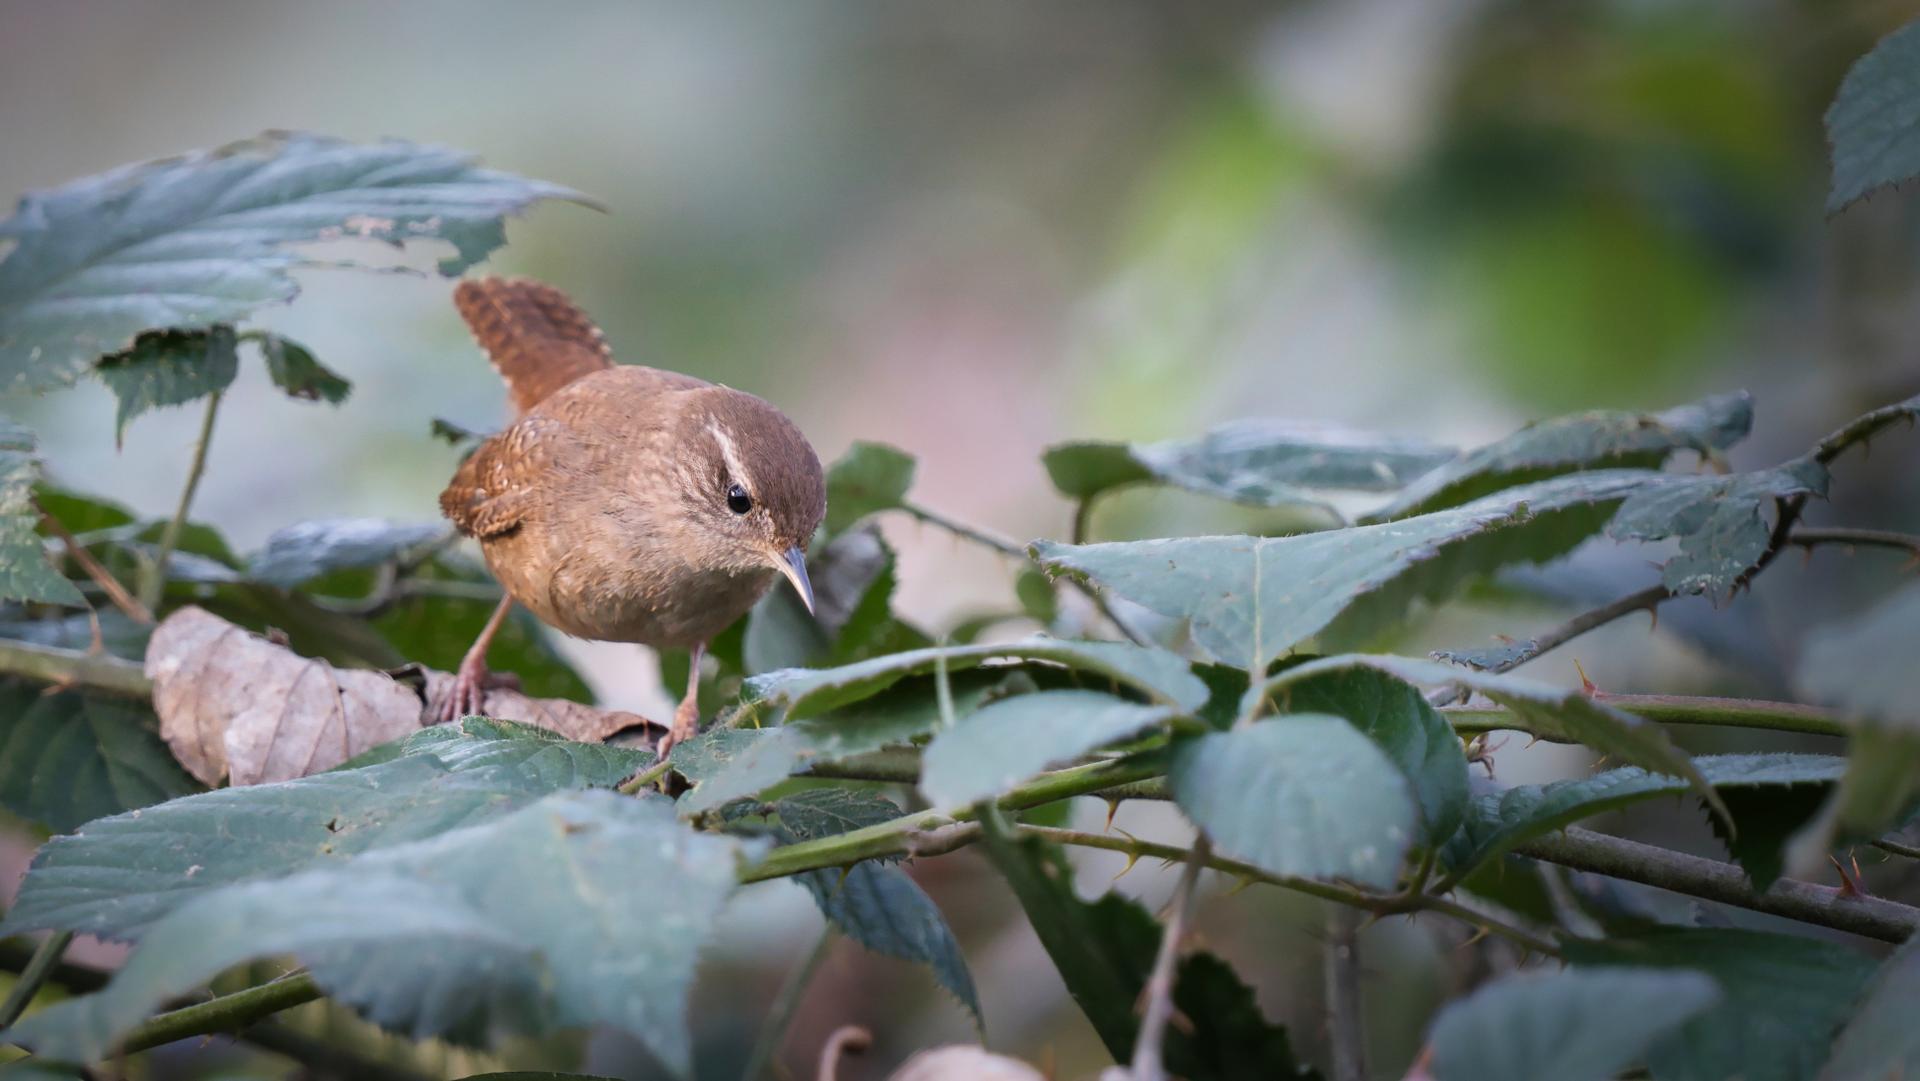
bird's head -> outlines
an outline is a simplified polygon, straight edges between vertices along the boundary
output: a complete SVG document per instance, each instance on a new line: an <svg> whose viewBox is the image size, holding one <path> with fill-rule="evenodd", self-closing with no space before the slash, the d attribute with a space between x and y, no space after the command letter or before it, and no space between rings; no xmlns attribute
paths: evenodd
<svg viewBox="0 0 1920 1081"><path fill-rule="evenodd" d="M725 387L693 392L690 407L682 413L675 440L679 491L687 526L705 564L741 573L772 567L788 579L810 611L815 603L805 564L806 546L825 515L826 497L822 466L810 444L794 423L772 405L752 395Z"/></svg>

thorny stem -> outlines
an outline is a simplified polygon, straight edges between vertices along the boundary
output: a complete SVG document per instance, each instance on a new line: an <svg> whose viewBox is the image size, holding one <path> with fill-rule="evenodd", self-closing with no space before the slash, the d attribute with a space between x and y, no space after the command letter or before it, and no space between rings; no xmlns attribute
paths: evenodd
<svg viewBox="0 0 1920 1081"><path fill-rule="evenodd" d="M237 1033L240 1040L316 1068L321 1074L356 1081L426 1081L421 1076L402 1068L366 1058L335 1044L315 1039L285 1026L268 1022L251 1025ZM87 993L99 990L107 984L112 973L87 966L63 962L54 966L50 981L72 993ZM0 971L23 972L29 960L29 954L22 944L0 943Z"/></svg>
<svg viewBox="0 0 1920 1081"><path fill-rule="evenodd" d="M762 1075L784 1041L788 1030L813 976L828 953L835 938L834 926L830 922L825 925L809 953L788 975L776 996L742 1073L742 1081L754 1081Z"/></svg>
<svg viewBox="0 0 1920 1081"><path fill-rule="evenodd" d="M1359 920L1356 910L1342 905L1330 905L1327 909L1327 940L1323 947L1323 963L1334 1081L1366 1081L1366 1047L1360 983L1360 964L1357 939Z"/></svg>
<svg viewBox="0 0 1920 1081"><path fill-rule="evenodd" d="M1776 880L1764 893L1756 892L1740 867L1572 826L1560 833L1539 837L1517 845L1513 851L1524 856L1705 899L1899 944L1920 929L1920 909L1882 898L1844 893L1839 889L1786 878Z"/></svg>
<svg viewBox="0 0 1920 1081"><path fill-rule="evenodd" d="M1595 700L1651 721L1670 724L1733 727L1839 737L1847 735L1849 730L1837 715L1820 708L1793 703L1714 697L1594 693ZM1452 706L1439 711L1459 733L1470 735L1501 730L1527 730L1524 724L1504 707Z"/></svg>
<svg viewBox="0 0 1920 1081"><path fill-rule="evenodd" d="M150 698L154 686L138 664L106 654L91 654L81 651L12 640L0 640L0 675L21 677L62 687L81 687L136 698Z"/></svg>
<svg viewBox="0 0 1920 1081"><path fill-rule="evenodd" d="M131 1054L190 1037L219 1032L237 1032L270 1015L321 998L323 992L310 974L300 972L260 985L158 1015L133 1030L119 1045L121 1054Z"/></svg>
<svg viewBox="0 0 1920 1081"><path fill-rule="evenodd" d="M8 1028L19 1018L59 965L66 950L75 936L72 931L56 931L42 941L28 960L4 1002L0 1002L0 1029Z"/></svg>
<svg viewBox="0 0 1920 1081"><path fill-rule="evenodd" d="M662 756L652 765L635 776L621 783L617 788L620 793L633 796L643 791L667 773L672 768L668 757Z"/></svg>
<svg viewBox="0 0 1920 1081"><path fill-rule="evenodd" d="M1431 895L1408 896L1375 894L1324 881L1278 876L1237 860L1210 855L1206 866L1241 879L1267 884L1383 915L1426 910L1448 916L1510 940L1531 951L1557 957L1560 952L1553 943L1459 903ZM1059 843L1123 853L1133 859L1147 857L1170 861L1186 860L1189 851L1177 846L1136 840L1132 838L1021 824L1021 832Z"/></svg>
<svg viewBox="0 0 1920 1081"><path fill-rule="evenodd" d="M1828 465L1853 445L1864 442L1898 421L1905 420L1910 424L1915 422L1916 406L1913 399L1878 408L1857 418L1820 440L1811 454L1821 465Z"/></svg>
<svg viewBox="0 0 1920 1081"><path fill-rule="evenodd" d="M1173 896L1154 964L1144 988L1145 1006L1131 1064L1131 1081L1164 1081L1166 1074L1163 1061L1164 1032L1174 1013L1173 996L1181 944L1184 939L1200 871L1205 866L1211 852L1209 841L1203 836L1198 838L1186 858L1184 871Z"/></svg>
<svg viewBox="0 0 1920 1081"><path fill-rule="evenodd" d="M151 624L155 621L150 610L131 594L107 568L99 562L85 546L79 543L60 521L41 507L36 499L34 504L41 517L42 522L62 543L66 552L105 593L110 601L136 623Z"/></svg>
<svg viewBox="0 0 1920 1081"><path fill-rule="evenodd" d="M187 476L175 513L164 528L153 562L143 568L139 593L141 602L149 609L157 609L162 598L166 580L168 563L176 547L204 471L218 410L223 396L220 391L209 396Z"/></svg>
<svg viewBox="0 0 1920 1081"><path fill-rule="evenodd" d="M1920 559L1920 535L1881 530L1850 528L1812 528L1803 526L1794 530L1788 538L1790 544L1810 549L1822 545L1834 545L1852 547L1877 547L1905 551Z"/></svg>

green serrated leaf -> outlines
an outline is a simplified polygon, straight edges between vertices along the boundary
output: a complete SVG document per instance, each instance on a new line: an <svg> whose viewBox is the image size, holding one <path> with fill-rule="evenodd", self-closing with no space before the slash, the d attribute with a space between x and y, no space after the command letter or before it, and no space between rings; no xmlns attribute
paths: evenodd
<svg viewBox="0 0 1920 1081"><path fill-rule="evenodd" d="M1138 1030L1138 1005L1158 948L1162 928L1142 906L1112 892L1090 903L1075 895L1073 871L1059 848L1034 838L1014 839L996 814L982 821L988 855L1007 880L1070 993L1116 1061L1129 1061ZM1176 975L1173 1004L1186 1023L1167 1030L1164 1062L1170 1074L1193 1081L1317 1081L1318 1075L1296 1061L1285 1030L1266 1021L1249 989L1227 964L1210 954L1195 951L1184 955Z"/></svg>
<svg viewBox="0 0 1920 1081"><path fill-rule="evenodd" d="M952 727L939 730L923 755L920 788L936 808L959 808L1002 794L1048 768L1068 763L1096 749L1139 737L1162 727L1179 712L1166 706L1143 705L1094 690L1051 690L1009 698L982 707Z"/></svg>
<svg viewBox="0 0 1920 1081"><path fill-rule="evenodd" d="M1485 986L1441 1011L1430 1034L1432 1081L1607 1081L1643 1059L1651 1044L1714 1005L1722 997L1713 979L1698 973L1620 968L1519 974Z"/></svg>
<svg viewBox="0 0 1920 1081"><path fill-rule="evenodd" d="M1920 936L1900 947L1882 966L1858 1002L1833 1045L1832 1055L1819 1075L1822 1081L1886 1081L1891 1078L1920 1076L1920 1027L1913 1023L1920 1014Z"/></svg>
<svg viewBox="0 0 1920 1081"><path fill-rule="evenodd" d="M1072 546L1043 541L1033 544L1034 556L1049 569L1082 575L1104 589L1168 617L1188 620L1196 640L1218 660L1257 672L1310 637L1332 646L1353 645L1402 620L1414 602L1444 600L1472 578L1514 562L1543 562L1566 553L1602 527L1619 501L1654 474L1614 471L1565 477L1503 492L1466 506L1389 523L1286 537L1200 537Z"/></svg>
<svg viewBox="0 0 1920 1081"><path fill-rule="evenodd" d="M1553 832L1580 820L1661 795L1682 795L1689 791L1688 781L1631 767L1609 770L1593 777L1516 787L1483 795L1473 800L1461 829L1442 852L1447 865L1461 874L1532 838ZM1771 806L1802 786L1817 798L1839 777L1845 761L1834 756L1797 754L1703 756L1695 760L1696 767L1732 810L1745 865L1757 889L1764 890L1779 873L1779 845L1787 831L1782 827L1762 828L1776 809Z"/></svg>
<svg viewBox="0 0 1920 1081"><path fill-rule="evenodd" d="M929 648L888 655L828 670L787 670L750 678L743 697L770 707L784 707L789 718L803 719L876 694L907 676L927 673L942 665L950 672L960 671L994 658L1046 661L1131 686L1156 699L1191 711L1207 701L1207 686L1191 673L1188 663L1171 652L1123 643L1034 637L1010 643Z"/></svg>
<svg viewBox="0 0 1920 1081"><path fill-rule="evenodd" d="M353 1005L382 1026L420 1039L453 1031L545 1033L563 1027L612 1023L640 1038L670 1068L683 1075L690 1069L685 1000L703 942L735 881L737 860L759 846L725 836L694 833L679 825L665 799L633 799L606 792L558 793L486 823L285 877L208 891L156 921L104 991L44 1009L9 1032L48 1057L93 1062L109 1056L115 1041L158 1007L240 961L287 952L298 957L332 998Z"/></svg>
<svg viewBox="0 0 1920 1081"><path fill-rule="evenodd" d="M1873 960L1830 942L1761 932L1726 929L1666 929L1635 938L1603 940L1567 939L1562 946L1576 971L1609 965L1703 972L1721 986L1721 1002L1655 1042L1647 1055L1655 1081L1739 1078L1743 1081L1812 1081L1826 1057L1829 1041L1875 970Z"/></svg>
<svg viewBox="0 0 1920 1081"><path fill-rule="evenodd" d="M764 730L715 728L674 748L675 767L696 786L679 800L685 814L714 810L733 800L752 796L812 766L838 762L887 748L904 746L936 729L942 721L932 677L905 680L877 694L828 712ZM954 716L964 718L988 701L1035 689L1025 669L956 672L949 680Z"/></svg>
<svg viewBox="0 0 1920 1081"><path fill-rule="evenodd" d="M1627 498L1607 530L1616 539L1651 541L1679 538L1679 553L1663 565L1662 583L1678 594L1704 594L1717 603L1729 596L1735 585L1754 568L1769 546L1771 530L1763 514L1779 498L1811 495L1824 496L1829 478L1826 468L1810 456L1771 469L1728 476L1659 476Z"/></svg>
<svg viewBox="0 0 1920 1081"><path fill-rule="evenodd" d="M826 477L828 505L825 527L829 535L838 534L869 515L899 507L911 485L915 470L915 459L899 449L881 443L857 442L828 469Z"/></svg>
<svg viewBox="0 0 1920 1081"><path fill-rule="evenodd" d="M126 426L136 417L154 408L184 404L224 391L236 378L238 368L235 333L230 326L218 325L205 330L157 330L140 334L129 349L99 358L93 372L114 393L118 401L115 431L117 445L122 440ZM4 346L0 344L0 360L4 360Z"/></svg>
<svg viewBox="0 0 1920 1081"><path fill-rule="evenodd" d="M0 601L26 601L80 606L86 602L77 587L54 569L38 531L41 516L33 503L35 487L40 478L40 463L36 453L36 439L31 431L0 417Z"/></svg>
<svg viewBox="0 0 1920 1081"><path fill-rule="evenodd" d="M1461 741L1450 725L1412 684L1375 669L1359 668L1333 669L1288 683L1277 700L1283 713L1324 713L1342 717L1375 742L1401 770L1419 802L1425 843L1433 847L1443 843L1458 830L1468 801L1467 764Z"/></svg>
<svg viewBox="0 0 1920 1081"><path fill-rule="evenodd" d="M1388 506L1368 516L1366 521L1386 521L1457 506L1494 492L1575 471L1608 468L1657 468L1680 450L1693 450L1705 455L1726 449L1746 436L1752 424L1752 399L1745 391L1711 397L1657 414L1596 410L1535 423L1498 442L1483 447L1418 478Z"/></svg>
<svg viewBox="0 0 1920 1081"><path fill-rule="evenodd" d="M982 1016L973 981L958 943L936 905L903 869L874 861L864 861L845 869L825 868L795 876L814 898L824 916L867 950L929 966L937 981L979 1020ZM780 799L773 806L783 825L798 840L811 840L899 818L904 812L882 796L839 789L813 789Z"/></svg>
<svg viewBox="0 0 1920 1081"><path fill-rule="evenodd" d="M1025 565L1015 576L1015 592L1022 611L1030 618L1045 628L1051 627L1059 616L1058 595L1054 584L1041 570Z"/></svg>
<svg viewBox="0 0 1920 1081"><path fill-rule="evenodd" d="M370 567L396 560L415 549L446 536L446 527L438 523L407 523L375 518L310 520L276 530L248 561L247 575L250 579L288 589L335 570Z"/></svg>
<svg viewBox="0 0 1920 1081"><path fill-rule="evenodd" d="M1685 780L1723 820L1729 817L1725 806L1690 758L1674 744L1665 729L1582 693L1512 676L1468 671L1425 660L1395 656L1354 654L1323 658L1288 668L1250 690L1243 701L1242 716L1256 716L1266 703L1282 701L1289 685L1326 672L1362 667L1379 670L1410 683L1459 685L1484 695L1511 710L1527 731L1560 741L1582 743L1614 760Z"/></svg>
<svg viewBox="0 0 1920 1081"><path fill-rule="evenodd" d="M155 804L199 790L199 786L181 769L158 736L150 709L143 703L74 691L48 694L43 686L0 680L0 804L24 818L44 824L56 833L66 833L92 820Z"/></svg>
<svg viewBox="0 0 1920 1081"><path fill-rule="evenodd" d="M343 403L351 394L351 382L320 364L307 348L291 340L274 334L260 334L257 339L272 382L290 397L307 401L323 401L334 406Z"/></svg>
<svg viewBox="0 0 1920 1081"><path fill-rule="evenodd" d="M360 146L319 135L271 134L230 146L118 169L23 197L16 215L0 227L17 244L0 265L0 383L10 390L45 390L69 384L102 355L128 349L140 333L159 328L194 330L241 321L263 304L288 302L299 290L290 270L315 260L291 246L316 241L361 239L399 246L410 240L443 240L457 249L439 267L449 277L480 261L505 242L503 218L546 199L583 200L567 188L476 167L463 153L394 140Z"/></svg>
<svg viewBox="0 0 1920 1081"><path fill-rule="evenodd" d="M1339 879L1383 889L1395 884L1405 854L1419 832L1419 808L1399 767L1374 743L1343 718L1312 714L1289 714L1263 722L1176 743L1169 778L1176 804L1210 837L1221 854L1253 864L1275 875L1317 879Z"/></svg>
<svg viewBox="0 0 1920 1081"><path fill-rule="evenodd" d="M1217 427L1198 438L1146 444L1089 442L1062 444L1048 449L1042 459L1058 491L1084 501L1119 487L1143 483L1161 484L1253 506L1324 505L1322 494L1329 491L1392 491L1454 457L1450 449L1330 426L1269 420L1238 421Z"/></svg>
<svg viewBox="0 0 1920 1081"><path fill-rule="evenodd" d="M1832 181L1825 208L1831 215L1880 188L1901 184L1920 174L1920 74L1920 24L1910 24L1887 36L1849 69L1824 119L1832 155Z"/></svg>
<svg viewBox="0 0 1920 1081"><path fill-rule="evenodd" d="M215 790L93 822L80 834L56 838L41 848L0 931L1 936L33 930L75 930L115 940L138 939L148 927L194 897L229 885L274 879L380 848L407 843L503 815L558 790L614 786L653 760L646 751L603 745L572 745L540 730L497 722L468 721L421 731L401 745L399 756L374 764L319 774L288 782Z"/></svg>

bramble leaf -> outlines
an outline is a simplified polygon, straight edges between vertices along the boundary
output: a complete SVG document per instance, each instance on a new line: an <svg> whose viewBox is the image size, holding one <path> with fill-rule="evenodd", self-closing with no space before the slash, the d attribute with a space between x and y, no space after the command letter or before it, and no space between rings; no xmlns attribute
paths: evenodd
<svg viewBox="0 0 1920 1081"><path fill-rule="evenodd" d="M1176 803L1210 837L1221 854L1253 864L1275 875L1317 879L1340 879L1382 889L1395 885L1403 858L1419 830L1419 808L1399 767L1374 743L1343 718L1312 714L1288 714L1257 723L1176 743L1169 779Z"/></svg>
<svg viewBox="0 0 1920 1081"><path fill-rule="evenodd" d="M446 527L438 523L408 523L375 518L310 520L276 530L248 561L247 576L253 580L288 589L335 570L371 567L394 560L447 534Z"/></svg>
<svg viewBox="0 0 1920 1081"><path fill-rule="evenodd" d="M1074 891L1072 869L1059 849L1035 838L1013 838L997 814L983 819L987 853L1009 884L1067 988L1110 1053L1119 1061L1129 1061L1138 1029L1137 1007L1157 953L1161 930L1154 918L1137 903L1111 891L1093 902L1082 901ZM1266 1021L1250 990L1226 963L1212 954L1197 951L1185 954L1177 972L1172 1004L1187 1024L1168 1027L1164 1062L1170 1074L1195 1081L1317 1081L1319 1075L1297 1062L1285 1029Z"/></svg>
<svg viewBox="0 0 1920 1081"><path fill-rule="evenodd" d="M1679 450L1692 450L1707 455L1726 449L1746 436L1752 424L1752 399L1745 391L1711 397L1656 414L1603 410L1570 415L1531 424L1505 439L1474 450L1415 479L1390 505L1369 515L1364 521L1386 521L1456 506L1494 492L1575 471L1608 468L1657 468Z"/></svg>
<svg viewBox="0 0 1920 1081"><path fill-rule="evenodd" d="M206 891L149 925L134 953L103 991L47 1008L15 1026L8 1034L50 1058L91 1062L110 1056L116 1041L158 1007L241 961L287 952L296 955L330 997L354 1006L376 1023L416 1038L531 1033L602 1023L620 1026L643 1041L668 1067L685 1076L690 1065L685 1003L701 947L736 879L736 860L760 847L734 838L693 832L678 824L666 799L632 799L607 792L571 792L552 795L487 822L278 878Z"/></svg>
<svg viewBox="0 0 1920 1081"><path fill-rule="evenodd" d="M959 946L937 906L902 868L869 859L845 869L823 868L796 876L816 901L824 916L867 950L929 966L936 980L979 1020L981 1012L972 978ZM773 809L796 840L811 840L897 818L905 812L882 796L825 788L803 791L776 801Z"/></svg>
<svg viewBox="0 0 1920 1081"><path fill-rule="evenodd" d="M321 401L334 405L342 404L351 394L351 383L317 361L309 350L298 343L278 335L261 334L258 341L272 382L290 397L300 400Z"/></svg>
<svg viewBox="0 0 1920 1081"><path fill-rule="evenodd" d="M1035 557L1051 570L1076 574L1117 595L1171 618L1188 620L1198 643L1220 661L1256 672L1311 637L1330 647L1359 644L1386 626L1400 622L1414 602L1444 600L1472 578L1516 562L1543 562L1568 552L1602 527L1618 502L1654 474L1617 471L1575 475L1506 491L1465 506L1389 523L1285 537L1194 537L1072 546L1039 540L1032 547Z"/></svg>
<svg viewBox="0 0 1920 1081"><path fill-rule="evenodd" d="M829 535L838 534L869 515L899 507L912 483L916 463L911 456L891 446L870 442L857 442L828 469L826 477L828 504L825 527Z"/></svg>
<svg viewBox="0 0 1920 1081"><path fill-rule="evenodd" d="M1648 541L1679 538L1679 553L1663 565L1662 582L1676 594L1704 594L1717 603L1729 596L1735 585L1757 565L1768 547L1771 533L1763 511L1780 498L1825 494L1828 481L1827 469L1809 456L1772 469L1726 476L1661 475L1627 498L1607 530L1614 538Z"/></svg>
<svg viewBox="0 0 1920 1081"><path fill-rule="evenodd" d="M7 935L34 930L75 930L115 940L138 939L150 925L194 897L230 884L274 879L380 848L407 843L496 817L556 791L615 785L653 760L648 751L569 742L528 726L472 719L421 731L400 744L386 760L274 784L214 790L93 822L81 834L55 838L40 850L0 933Z"/></svg>
<svg viewBox="0 0 1920 1081"><path fill-rule="evenodd" d="M1711 977L1723 991L1719 1003L1653 1043L1647 1061L1655 1079L1740 1078L1744 1081L1812 1081L1826 1057L1831 1037L1874 972L1873 960L1831 942L1746 930L1669 928L1635 938L1565 940L1564 949L1576 972L1607 966L1697 971Z"/></svg>
<svg viewBox="0 0 1920 1081"><path fill-rule="evenodd" d="M38 531L41 516L34 504L34 490L41 473L34 434L29 430L0 417L0 601L27 601L81 606L86 602L76 586L54 569Z"/></svg>
<svg viewBox="0 0 1920 1081"><path fill-rule="evenodd" d="M445 240L456 249L439 267L449 277L478 262L505 242L503 218L547 199L583 200L567 188L476 167L468 156L447 149L392 140L366 145L299 133L266 135L220 148L122 168L23 197L15 215L0 228L16 245L0 264L0 384L11 390L45 390L69 384L103 355L126 350L145 330L198 330L242 320L263 304L289 302L299 290L290 270L316 261L291 246L315 241L357 239L400 245L413 240Z"/></svg>
<svg viewBox="0 0 1920 1081"><path fill-rule="evenodd" d="M1902 184L1920 173L1920 74L1920 25L1910 24L1888 35L1849 69L1824 119L1832 155L1832 178L1826 208L1831 215L1880 188Z"/></svg>
<svg viewBox="0 0 1920 1081"><path fill-rule="evenodd" d="M1438 1081L1607 1081L1642 1059L1653 1042L1712 1006L1721 996L1713 980L1698 973L1619 968L1520 974L1483 986L1468 997L1445 1006L1435 1021L1428 1041L1432 1050L1431 1077Z"/></svg>
<svg viewBox="0 0 1920 1081"><path fill-rule="evenodd" d="M114 393L118 401L115 428L116 446L121 442L126 426L136 417L154 408L185 404L225 390L237 376L238 367L236 339L231 326L215 326L203 331L159 330L142 333L127 350L101 357L93 372Z"/></svg>
<svg viewBox="0 0 1920 1081"><path fill-rule="evenodd" d="M1047 450L1042 459L1057 490L1083 501L1130 484L1157 483L1254 506L1320 505L1325 491L1392 491L1450 459L1455 453L1449 449L1331 426L1254 419L1222 425L1195 439L1148 443L1084 442L1057 445Z"/></svg>
<svg viewBox="0 0 1920 1081"><path fill-rule="evenodd" d="M151 711L142 703L72 690L49 694L44 687L12 681L0 682L0 804L21 817L44 824L56 833L67 833L87 822L192 793L199 787L182 771L156 733Z"/></svg>
<svg viewBox="0 0 1920 1081"><path fill-rule="evenodd" d="M1133 739L1165 725L1178 712L1166 706L1142 705L1099 692L1084 690L1050 690L1003 699L980 708L954 726L938 730L922 758L921 790L936 808L959 808L999 795L1047 769L1067 763L1097 748Z"/></svg>

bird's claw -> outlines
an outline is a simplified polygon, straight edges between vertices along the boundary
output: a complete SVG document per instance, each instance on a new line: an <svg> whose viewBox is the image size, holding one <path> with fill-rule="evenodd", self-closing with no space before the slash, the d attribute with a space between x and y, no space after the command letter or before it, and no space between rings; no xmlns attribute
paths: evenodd
<svg viewBox="0 0 1920 1081"><path fill-rule="evenodd" d="M488 673L484 666L473 666L463 663L457 671L453 684L439 705L433 719L434 724L449 723L470 715L484 715Z"/></svg>

